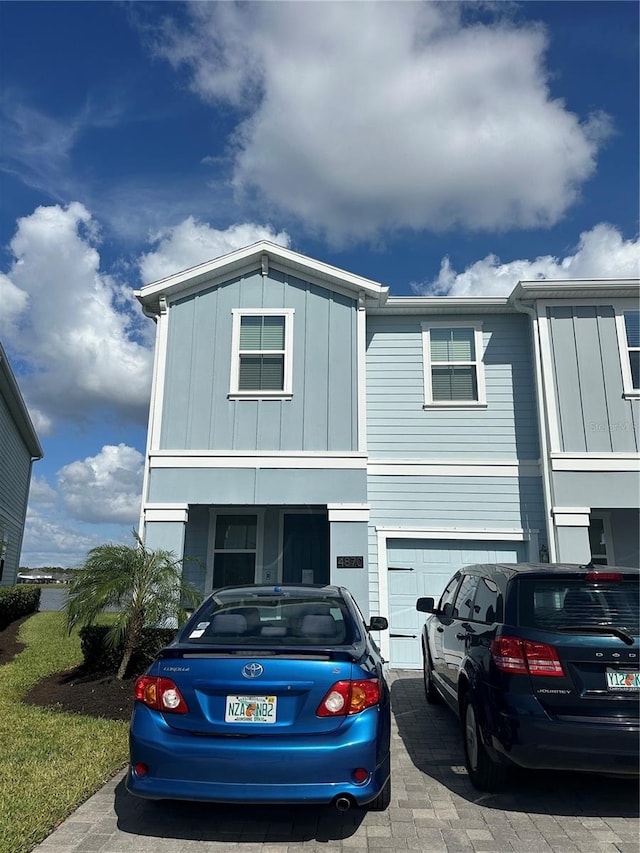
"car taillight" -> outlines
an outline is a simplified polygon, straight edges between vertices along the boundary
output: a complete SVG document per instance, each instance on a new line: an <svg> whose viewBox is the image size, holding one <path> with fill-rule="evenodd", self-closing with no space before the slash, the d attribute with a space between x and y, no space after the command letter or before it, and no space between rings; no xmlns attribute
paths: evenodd
<svg viewBox="0 0 640 853"><path fill-rule="evenodd" d="M506 636L502 636L493 640L491 647L491 652L496 665L500 670L515 674L522 674L556 676L564 676L564 671L556 649L553 645Z"/></svg>
<svg viewBox="0 0 640 853"><path fill-rule="evenodd" d="M319 717L353 715L379 703L380 699L380 687L378 679L338 681L329 690L318 707L316 712Z"/></svg>
<svg viewBox="0 0 640 853"><path fill-rule="evenodd" d="M594 571L586 573L585 578L586 582L591 583L595 583L607 581L619 582L623 580L623 574L618 572L604 572Z"/></svg>
<svg viewBox="0 0 640 853"><path fill-rule="evenodd" d="M174 682L167 678L147 676L142 676L136 680L134 691L134 698L151 708L166 713L188 713L187 705Z"/></svg>

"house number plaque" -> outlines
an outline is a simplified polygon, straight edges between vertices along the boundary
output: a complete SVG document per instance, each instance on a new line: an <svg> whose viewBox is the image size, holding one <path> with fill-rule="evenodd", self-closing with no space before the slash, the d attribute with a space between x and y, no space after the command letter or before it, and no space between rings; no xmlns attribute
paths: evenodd
<svg viewBox="0 0 640 853"><path fill-rule="evenodd" d="M337 556L337 568L347 569L352 568L364 568L364 560L363 556Z"/></svg>

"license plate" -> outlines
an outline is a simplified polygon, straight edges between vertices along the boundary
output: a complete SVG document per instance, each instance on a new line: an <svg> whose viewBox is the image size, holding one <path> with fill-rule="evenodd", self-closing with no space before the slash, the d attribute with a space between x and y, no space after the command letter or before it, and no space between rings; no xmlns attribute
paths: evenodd
<svg viewBox="0 0 640 853"><path fill-rule="evenodd" d="M607 686L609 690L623 690L640 691L640 672L636 671L627 671L608 669L606 670Z"/></svg>
<svg viewBox="0 0 640 853"><path fill-rule="evenodd" d="M226 697L225 712L225 722L265 724L275 723L276 719L277 696L245 696L231 695Z"/></svg>

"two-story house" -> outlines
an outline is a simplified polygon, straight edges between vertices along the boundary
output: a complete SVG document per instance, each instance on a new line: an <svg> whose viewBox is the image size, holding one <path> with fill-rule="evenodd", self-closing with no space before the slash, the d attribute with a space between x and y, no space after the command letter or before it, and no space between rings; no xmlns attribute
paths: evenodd
<svg viewBox="0 0 640 853"><path fill-rule="evenodd" d="M438 594L457 565L486 560L605 560L624 552L627 563L638 565L638 427L633 398L638 396L638 283L523 282L506 298L391 297L386 287L264 241L143 287L136 295L158 326L140 531L149 547L170 549L185 559L184 573L205 592L227 583L330 582L349 586L364 611L388 614L392 627L382 647L394 666L419 666L417 595ZM596 358L586 323L574 322L572 345L562 320L592 315L600 348ZM576 396L573 377L582 369L584 390ZM604 430L612 445L606 451L600 425L629 424ZM590 434L576 445L579 421ZM607 390L587 391L587 379Z"/></svg>
<svg viewBox="0 0 640 853"><path fill-rule="evenodd" d="M0 343L0 585L10 586L16 583L18 568L22 545L33 461L42 458L42 449L5 351Z"/></svg>

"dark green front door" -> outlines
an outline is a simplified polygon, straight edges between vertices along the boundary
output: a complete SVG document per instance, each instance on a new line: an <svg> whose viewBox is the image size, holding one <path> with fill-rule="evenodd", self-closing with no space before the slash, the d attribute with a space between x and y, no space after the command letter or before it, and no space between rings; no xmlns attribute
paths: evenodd
<svg viewBox="0 0 640 853"><path fill-rule="evenodd" d="M306 583L329 584L329 526L326 514L318 513L285 513L284 518L283 579L283 583Z"/></svg>

